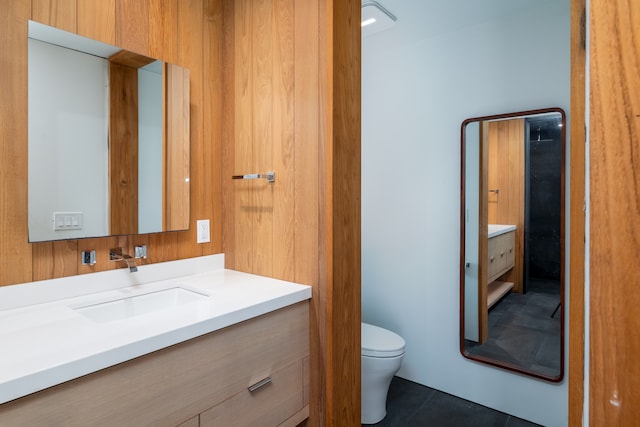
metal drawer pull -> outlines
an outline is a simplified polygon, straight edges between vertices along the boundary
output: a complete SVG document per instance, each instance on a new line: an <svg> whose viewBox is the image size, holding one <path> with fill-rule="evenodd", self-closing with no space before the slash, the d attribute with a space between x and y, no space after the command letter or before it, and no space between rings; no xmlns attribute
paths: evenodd
<svg viewBox="0 0 640 427"><path fill-rule="evenodd" d="M266 385L272 382L272 378L271 377L267 377L262 380L248 387L249 392L253 392Z"/></svg>
<svg viewBox="0 0 640 427"><path fill-rule="evenodd" d="M270 183L276 182L275 181L275 172L268 172L264 174L252 174L238 175L234 175L233 174L232 179L260 179L264 178L265 179Z"/></svg>

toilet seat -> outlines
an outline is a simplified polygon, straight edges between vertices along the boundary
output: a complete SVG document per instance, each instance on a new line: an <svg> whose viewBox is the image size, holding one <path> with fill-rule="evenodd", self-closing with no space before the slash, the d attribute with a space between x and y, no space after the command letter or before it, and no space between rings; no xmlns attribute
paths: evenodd
<svg viewBox="0 0 640 427"><path fill-rule="evenodd" d="M390 357L396 357L404 354L405 341L402 337L386 329L362 322L361 325L361 356L385 358Z"/></svg>

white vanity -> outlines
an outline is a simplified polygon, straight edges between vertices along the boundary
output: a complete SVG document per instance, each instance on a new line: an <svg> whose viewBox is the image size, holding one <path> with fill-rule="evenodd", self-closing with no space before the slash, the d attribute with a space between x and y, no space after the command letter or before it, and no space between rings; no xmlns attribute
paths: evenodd
<svg viewBox="0 0 640 427"><path fill-rule="evenodd" d="M488 224L488 262L487 271L488 279L487 308L492 307L500 298L508 293L515 285L511 282L496 280L515 266L515 241L516 225L508 225Z"/></svg>
<svg viewBox="0 0 640 427"><path fill-rule="evenodd" d="M0 339L4 345L0 357L0 425L59 426L74 425L163 426L252 425L297 425L309 416L309 309L311 287L224 269L223 254L144 266L135 274L126 269L0 288Z"/></svg>

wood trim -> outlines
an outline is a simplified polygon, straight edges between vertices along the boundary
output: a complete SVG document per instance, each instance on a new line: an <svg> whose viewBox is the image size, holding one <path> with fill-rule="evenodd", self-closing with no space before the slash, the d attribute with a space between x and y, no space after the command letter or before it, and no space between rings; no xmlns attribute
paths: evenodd
<svg viewBox="0 0 640 427"><path fill-rule="evenodd" d="M113 63L136 69L141 68L155 61L155 59L126 50L121 50L109 57L109 61Z"/></svg>
<svg viewBox="0 0 640 427"><path fill-rule="evenodd" d="M640 2L624 0L591 1L589 15L590 40L589 59L590 90L589 109L589 187L589 234L590 238L589 249L590 270L589 283L589 420L592 425L635 425L640 419L640 406L638 402L640 341L637 337L640 324L637 308L640 303L640 271L637 266L640 249L640 230L638 223L640 208L640 151L638 147L640 132L640 81L637 77L637 65L640 60L640 42L638 31L640 27Z"/></svg>
<svg viewBox="0 0 640 427"><path fill-rule="evenodd" d="M584 384L584 362L585 358L584 347L585 316L584 297L585 243L585 140L585 97L586 39L586 9L585 0L571 0L571 68L570 143L570 172L569 253L569 322L568 326L569 340L568 375L568 426L581 426L583 418Z"/></svg>

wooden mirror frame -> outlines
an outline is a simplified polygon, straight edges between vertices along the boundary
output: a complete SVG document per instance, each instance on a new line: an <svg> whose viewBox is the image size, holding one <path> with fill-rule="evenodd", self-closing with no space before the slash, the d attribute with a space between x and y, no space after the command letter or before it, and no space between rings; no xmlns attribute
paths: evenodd
<svg viewBox="0 0 640 427"><path fill-rule="evenodd" d="M459 315L460 327L459 341L460 353L466 358L471 360L543 380L557 383L563 381L565 369L565 264L566 225L565 221L566 199L565 195L566 185L566 117L564 110L557 108L531 110L470 118L463 121L461 127L461 165L460 196L460 290ZM548 113L560 113L563 125L561 131L561 166L560 177L562 185L560 191L560 304L559 308L560 332L560 356L559 374L555 376L550 376L535 372L507 362L482 356L470 354L465 347L465 273L466 261L465 257L466 215L465 187L466 155L466 129L469 124L475 122L493 121L503 119L523 118Z"/></svg>

